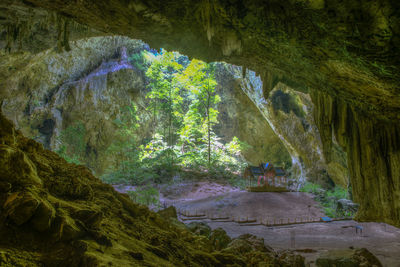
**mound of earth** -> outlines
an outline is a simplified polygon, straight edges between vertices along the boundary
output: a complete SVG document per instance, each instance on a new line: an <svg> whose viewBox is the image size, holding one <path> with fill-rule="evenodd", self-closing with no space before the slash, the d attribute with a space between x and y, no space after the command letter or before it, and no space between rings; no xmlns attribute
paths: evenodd
<svg viewBox="0 0 400 267"><path fill-rule="evenodd" d="M53 152L45 150L39 143L24 137L14 129L13 124L0 115L0 266L7 266L218 266L225 266L229 264L235 266L256 265L268 258L263 251L251 254L231 253L227 251L216 251L204 237L195 235L179 224L170 222L147 208L134 204L127 195L118 193L109 185L104 184L92 174L87 168L68 163ZM284 266L285 262L280 263L280 259L274 259L274 263Z"/></svg>

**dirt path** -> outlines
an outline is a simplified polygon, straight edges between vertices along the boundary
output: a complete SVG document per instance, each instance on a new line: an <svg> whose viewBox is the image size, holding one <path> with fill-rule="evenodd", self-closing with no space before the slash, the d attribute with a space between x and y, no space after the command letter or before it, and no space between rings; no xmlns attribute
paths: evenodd
<svg viewBox="0 0 400 267"><path fill-rule="evenodd" d="M210 214L213 217L228 217L242 220L247 218L261 222L278 222L282 221L286 223L289 219L290 222L305 220L312 218L318 218L324 215L318 207L318 204L313 200L309 194L293 192L281 193L264 192L260 193L246 192L231 192L223 194L212 196L205 198L189 201L178 202L175 206L181 211L186 212L193 213L193 212Z"/></svg>

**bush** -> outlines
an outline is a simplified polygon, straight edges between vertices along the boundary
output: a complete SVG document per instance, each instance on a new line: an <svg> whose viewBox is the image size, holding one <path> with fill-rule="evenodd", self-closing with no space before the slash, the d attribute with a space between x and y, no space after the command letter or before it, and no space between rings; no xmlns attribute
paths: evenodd
<svg viewBox="0 0 400 267"><path fill-rule="evenodd" d="M347 190L341 187L336 186L331 190L324 190L318 185L310 182L306 182L304 186L299 190L302 192L306 192L311 193L315 195L314 199L320 203L323 208L324 212L327 216L335 218L340 217L350 217L354 216L355 212L339 210L338 211L337 206L338 200L343 199L349 199L349 194Z"/></svg>

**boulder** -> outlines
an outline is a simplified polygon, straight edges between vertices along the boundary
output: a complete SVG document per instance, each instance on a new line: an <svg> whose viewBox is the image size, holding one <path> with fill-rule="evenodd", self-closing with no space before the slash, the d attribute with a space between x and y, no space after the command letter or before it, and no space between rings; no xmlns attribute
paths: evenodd
<svg viewBox="0 0 400 267"><path fill-rule="evenodd" d="M21 225L28 221L34 214L38 207L41 202L35 198L33 194L29 193L16 192L9 196L4 204L5 213L7 217L17 225Z"/></svg>
<svg viewBox="0 0 400 267"><path fill-rule="evenodd" d="M321 255L316 261L316 265L319 267L337 267L335 266L352 267L364 266L375 267L381 267L382 265L378 259L370 252L364 248L358 248L360 249L337 250L329 251Z"/></svg>
<svg viewBox="0 0 400 267"><path fill-rule="evenodd" d="M192 232L198 235L202 235L208 237L210 236L211 232L211 228L206 223L202 222L192 222L188 224L187 223L187 228Z"/></svg>
<svg viewBox="0 0 400 267"><path fill-rule="evenodd" d="M228 245L226 249L224 249L224 251L228 251L234 253L245 253L253 251L268 252L273 252L273 248L265 246L263 238L260 238L250 234L244 234L234 239Z"/></svg>
<svg viewBox="0 0 400 267"><path fill-rule="evenodd" d="M217 250L225 249L232 240L222 228L217 228L212 231L210 236L209 238L213 245L213 247Z"/></svg>

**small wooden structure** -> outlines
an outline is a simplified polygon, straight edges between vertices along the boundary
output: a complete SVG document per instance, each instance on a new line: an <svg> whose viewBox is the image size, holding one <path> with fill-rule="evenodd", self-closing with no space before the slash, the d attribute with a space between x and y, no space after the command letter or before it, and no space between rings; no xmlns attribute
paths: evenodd
<svg viewBox="0 0 400 267"><path fill-rule="evenodd" d="M285 170L281 167L275 167L269 163L262 163L258 166L249 166L245 169L243 177L248 180L247 187L248 192L287 192L289 191L287 187L288 183L287 176ZM254 178L258 178L258 182L257 186L252 186L252 181ZM265 183L259 184L262 177Z"/></svg>

